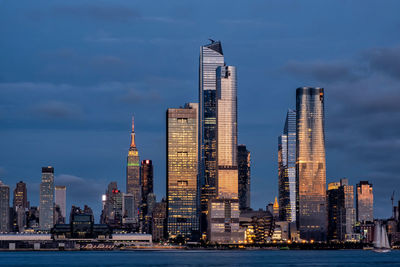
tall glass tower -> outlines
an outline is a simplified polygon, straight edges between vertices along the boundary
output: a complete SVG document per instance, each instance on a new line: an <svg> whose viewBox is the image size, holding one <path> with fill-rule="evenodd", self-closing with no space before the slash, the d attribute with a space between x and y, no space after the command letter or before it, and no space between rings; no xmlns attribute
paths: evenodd
<svg viewBox="0 0 400 267"><path fill-rule="evenodd" d="M373 222L374 219L373 214L373 185L368 182L369 181L361 181L357 184L356 191L356 218L357 222Z"/></svg>
<svg viewBox="0 0 400 267"><path fill-rule="evenodd" d="M126 187L126 193L134 195L135 206L138 210L138 213L141 206L142 197L141 190L142 192L140 177L140 165L138 149L137 149L135 141L134 118L132 118L132 124L131 141L129 150L127 158L127 164Z"/></svg>
<svg viewBox="0 0 400 267"><path fill-rule="evenodd" d="M283 134L278 138L278 151L279 183L279 195L280 219L284 221L292 222L296 221L296 181L296 111L289 109L287 113Z"/></svg>
<svg viewBox="0 0 400 267"><path fill-rule="evenodd" d="M54 221L53 223L54 211L54 196L55 192L54 181L54 168L50 166L42 168L42 181L40 185L40 197L39 218L40 230L49 230L53 227Z"/></svg>
<svg viewBox="0 0 400 267"><path fill-rule="evenodd" d="M322 241L326 241L327 227L326 196L326 171L325 148L324 121L324 88L319 88L303 87L296 90L296 111L297 109L296 122L297 127L296 136L296 173L298 184L298 210L297 219L300 238L307 240Z"/></svg>
<svg viewBox="0 0 400 267"><path fill-rule="evenodd" d="M200 48L199 69L199 149L199 176L201 220L201 228L203 233L206 231L207 227L208 201L216 197L217 161L217 137L216 133L217 129L216 121L217 115L216 76L216 68L224 65L224 57L222 49L221 42L216 42L211 39L211 43Z"/></svg>
<svg viewBox="0 0 400 267"><path fill-rule="evenodd" d="M182 108L171 108L167 110L167 167L167 230L169 238L174 238L181 237L191 240L198 240L199 236L198 197L198 187L197 183L198 167L198 103L191 103Z"/></svg>
<svg viewBox="0 0 400 267"><path fill-rule="evenodd" d="M250 161L251 155L250 151L247 150L246 145L238 145L238 176L239 182L238 180L239 186L239 207L241 211L244 210L250 209L250 171L251 163Z"/></svg>
<svg viewBox="0 0 400 267"><path fill-rule="evenodd" d="M0 232L9 232L10 228L10 209L9 204L10 206L10 191L9 186L4 184L0 180Z"/></svg>

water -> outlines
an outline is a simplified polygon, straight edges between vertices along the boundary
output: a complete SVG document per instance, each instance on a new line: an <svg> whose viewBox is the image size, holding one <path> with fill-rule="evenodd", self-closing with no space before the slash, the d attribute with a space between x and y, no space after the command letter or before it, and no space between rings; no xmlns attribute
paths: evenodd
<svg viewBox="0 0 400 267"><path fill-rule="evenodd" d="M272 251L262 250L254 251L203 251L114 251L108 252L96 251L46 252L42 251L36 252L0 252L0 266L141 266L145 265L150 266L175 266L179 265L190 266L376 266L400 266L400 251L394 251L382 254L371 251L353 250L313 251Z"/></svg>

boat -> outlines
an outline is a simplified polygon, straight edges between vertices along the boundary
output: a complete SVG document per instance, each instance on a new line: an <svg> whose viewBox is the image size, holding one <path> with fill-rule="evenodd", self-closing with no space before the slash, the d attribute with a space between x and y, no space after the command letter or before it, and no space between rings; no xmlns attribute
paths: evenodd
<svg viewBox="0 0 400 267"><path fill-rule="evenodd" d="M379 220L375 226L374 239L374 250L372 251L379 253L386 253L391 251L391 248L388 240L388 236L384 224L383 226Z"/></svg>

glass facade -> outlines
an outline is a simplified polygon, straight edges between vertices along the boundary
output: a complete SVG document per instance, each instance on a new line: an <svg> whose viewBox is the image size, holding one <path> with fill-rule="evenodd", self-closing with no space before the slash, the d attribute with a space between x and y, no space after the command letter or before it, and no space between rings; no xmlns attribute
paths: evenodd
<svg viewBox="0 0 400 267"><path fill-rule="evenodd" d="M55 204L59 206L60 207L61 215L64 219L65 223L66 221L66 186L55 186Z"/></svg>
<svg viewBox="0 0 400 267"><path fill-rule="evenodd" d="M40 185L40 199L39 216L39 220L40 230L49 230L53 227L54 223L53 219L54 213L54 190L55 192L54 183L54 168L49 166L50 167L42 167L42 181Z"/></svg>
<svg viewBox="0 0 400 267"><path fill-rule="evenodd" d="M251 168L250 159L250 151L248 151L245 145L238 145L238 168L239 190L238 188L239 194L239 207L241 211L244 210L250 209L250 166Z"/></svg>
<svg viewBox="0 0 400 267"><path fill-rule="evenodd" d="M371 184L367 181L359 181L361 182L357 184L356 199L356 209L357 221L360 222L373 222L373 189L372 184Z"/></svg>
<svg viewBox="0 0 400 267"><path fill-rule="evenodd" d="M199 231L198 202L197 192L198 186L197 182L198 168L198 104L194 103L189 103L184 108L170 109L167 110L167 230L169 238L174 238L178 236L182 236L188 239L194 239L198 238Z"/></svg>
<svg viewBox="0 0 400 267"><path fill-rule="evenodd" d="M297 112L296 117L296 175L298 190L298 206L297 221L300 234L300 238L307 240L322 241L326 240L327 226L326 201L326 172L325 149L324 118L324 90L320 88L303 87L296 90L296 108Z"/></svg>
<svg viewBox="0 0 400 267"><path fill-rule="evenodd" d="M135 206L138 210L137 214L141 206L142 198L142 191L140 177L140 162L138 150L136 146L135 139L134 123L134 119L132 117L132 123L131 142L127 158L127 164L126 187L126 193L133 194L135 201Z"/></svg>
<svg viewBox="0 0 400 267"><path fill-rule="evenodd" d="M278 170L279 184L279 203L280 209L279 214L281 221L296 222L296 209L297 205L296 192L296 142L296 111L289 109L287 113L283 134L278 139L278 164L279 172Z"/></svg>
<svg viewBox="0 0 400 267"><path fill-rule="evenodd" d="M232 66L225 66L217 68L217 122L217 155L218 171L217 175L218 179L218 197L227 199L238 198L238 175L237 152L237 99L236 68Z"/></svg>
<svg viewBox="0 0 400 267"><path fill-rule="evenodd" d="M0 183L0 232L8 232L10 227L10 206L9 208L10 200L9 202L10 196L10 190L8 185L3 184L1 180Z"/></svg>
<svg viewBox="0 0 400 267"><path fill-rule="evenodd" d="M201 217L201 227L205 233L207 227L208 201L216 196L217 176L217 127L216 123L217 111L216 80L216 68L224 65L224 58L221 43L212 41L211 44L200 47L199 70L199 147L199 159L200 163L199 172L200 201Z"/></svg>

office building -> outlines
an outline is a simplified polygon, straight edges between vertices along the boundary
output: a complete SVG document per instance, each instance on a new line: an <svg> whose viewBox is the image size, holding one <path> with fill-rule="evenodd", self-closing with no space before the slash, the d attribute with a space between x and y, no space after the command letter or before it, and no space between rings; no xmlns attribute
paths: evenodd
<svg viewBox="0 0 400 267"><path fill-rule="evenodd" d="M194 103L190 103L181 108L171 108L167 110L167 130L166 128L167 136L167 159L166 163L167 173L167 230L169 238L175 238L182 237L186 239L192 239L196 240L199 236L199 224L197 199L198 149L198 104Z"/></svg>
<svg viewBox="0 0 400 267"><path fill-rule="evenodd" d="M296 194L297 190L296 187L297 183L296 182L296 111L289 109L287 113L283 134L278 139L278 164L279 204L280 210L279 215L281 221L296 222L296 205L297 207Z"/></svg>
<svg viewBox="0 0 400 267"><path fill-rule="evenodd" d="M373 214L373 186L367 181L361 181L357 184L356 197L356 218L357 222L373 222L374 219Z"/></svg>
<svg viewBox="0 0 400 267"><path fill-rule="evenodd" d="M136 146L135 139L134 120L132 117L132 124L131 141L127 159L127 165L126 188L126 193L133 194L135 201L135 207L140 210L142 198L141 194L142 192L140 177L140 166L139 155L138 150Z"/></svg>
<svg viewBox="0 0 400 267"><path fill-rule="evenodd" d="M241 211L250 209L250 151L248 151L245 145L238 145L238 177L239 189L238 187L239 195L239 208Z"/></svg>
<svg viewBox="0 0 400 267"><path fill-rule="evenodd" d="M296 175L298 190L298 204L297 223L300 234L300 238L305 240L326 241L327 227L326 198L326 173L325 150L324 117L324 92L323 88L302 87L296 90Z"/></svg>
<svg viewBox="0 0 400 267"><path fill-rule="evenodd" d="M22 232L23 232L26 226L26 213L29 207L29 204L27 200L27 191L26 184L21 181L16 184L16 188L14 190L13 207L13 211L12 213L14 217L13 223L14 227L13 227L15 231ZM11 217L11 212L10 215Z"/></svg>
<svg viewBox="0 0 400 267"><path fill-rule="evenodd" d="M39 225L40 230L49 230L53 227L54 221L54 190L55 192L54 183L54 168L50 166L42 168L42 181L40 185L40 196L39 217L39 221L40 227Z"/></svg>
<svg viewBox="0 0 400 267"><path fill-rule="evenodd" d="M123 193L122 196L122 223L123 225L127 225L132 224L132 227L137 224L137 220L138 216L136 206L135 208L135 203L133 194Z"/></svg>
<svg viewBox="0 0 400 267"><path fill-rule="evenodd" d="M9 197L10 199L10 193L9 186L4 184L1 180L0 183L0 232L9 232L10 230L10 202Z"/></svg>
<svg viewBox="0 0 400 267"><path fill-rule="evenodd" d="M150 160L142 160L141 165L141 174L142 198L142 204L141 215L143 221L148 212L148 195L153 193L153 168L152 161Z"/></svg>
<svg viewBox="0 0 400 267"><path fill-rule="evenodd" d="M167 215L167 203L165 199L164 198L161 202L157 202L154 207L152 215L152 231L153 241L164 241L166 238L166 231L167 225L166 221Z"/></svg>
<svg viewBox="0 0 400 267"><path fill-rule="evenodd" d="M108 185L105 196L103 199L104 203L104 207L102 211L101 218L100 220L102 224L106 224L113 228L122 228L123 206L123 195L121 191L117 188L117 182L112 182Z"/></svg>
<svg viewBox="0 0 400 267"><path fill-rule="evenodd" d="M62 217L64 222L66 222L66 186L55 186L55 204L60 207L61 217Z"/></svg>
<svg viewBox="0 0 400 267"><path fill-rule="evenodd" d="M201 213L201 230L204 234L207 230L207 224L208 202L217 196L217 127L217 108L216 71L217 67L224 66L224 57L221 42L211 40L210 44L200 47L199 70L199 154L199 173Z"/></svg>

